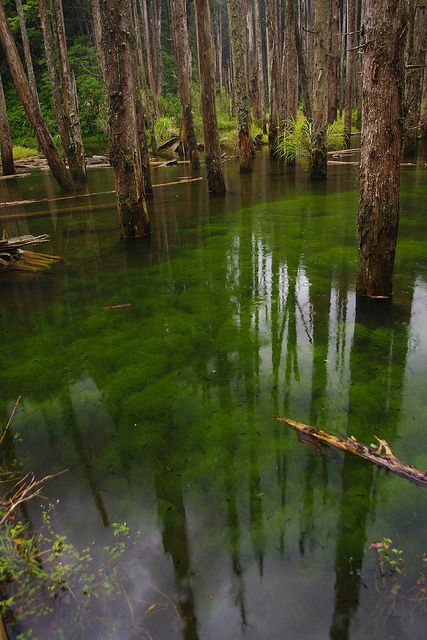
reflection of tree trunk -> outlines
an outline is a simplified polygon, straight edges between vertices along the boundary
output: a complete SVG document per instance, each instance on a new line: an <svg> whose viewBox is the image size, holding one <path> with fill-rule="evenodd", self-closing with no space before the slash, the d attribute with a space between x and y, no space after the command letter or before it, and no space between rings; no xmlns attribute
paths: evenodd
<svg viewBox="0 0 427 640"><path fill-rule="evenodd" d="M221 164L221 153L218 133L215 94L215 80L209 0L195 0L196 14L196 22L199 46L200 81L201 97L201 105L204 133L205 159L209 191L213 193L225 194L225 186Z"/></svg>
<svg viewBox="0 0 427 640"><path fill-rule="evenodd" d="M35 102L14 41L8 25L4 9L3 3L0 1L0 39L16 89L27 116L32 126L40 147L43 152L52 171L60 186L65 190L73 190L74 186L71 178L45 122L43 118L38 104Z"/></svg>
<svg viewBox="0 0 427 640"><path fill-rule="evenodd" d="M360 201L358 216L359 264L357 283L357 292L362 295L381 296L390 296L392 291L392 278L397 238L399 215L400 160L402 137L402 53L401 38L403 30L403 0L367 0L365 6L365 20L364 24L365 44L363 59L363 120L361 146Z"/></svg>
<svg viewBox="0 0 427 640"><path fill-rule="evenodd" d="M0 76L0 147L3 176L10 175L15 175L15 170L13 156L13 148L9 124L1 75Z"/></svg>
<svg viewBox="0 0 427 640"><path fill-rule="evenodd" d="M330 11L330 0L317 0L315 12L314 77L313 104L313 149L310 160L310 180L325 180L327 176L327 151L326 147L328 119L328 66Z"/></svg>

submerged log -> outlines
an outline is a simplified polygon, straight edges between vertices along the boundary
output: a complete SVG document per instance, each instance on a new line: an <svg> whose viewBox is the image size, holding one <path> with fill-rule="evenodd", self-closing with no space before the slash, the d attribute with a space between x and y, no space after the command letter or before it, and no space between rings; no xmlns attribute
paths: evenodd
<svg viewBox="0 0 427 640"><path fill-rule="evenodd" d="M27 235L13 238L8 238L5 232L3 232L3 237L0 241L0 270L15 270L26 271L35 273L41 269L49 267L52 264L61 260L61 257L34 252L22 248L35 244L43 243L49 241L49 236L45 234L38 236Z"/></svg>
<svg viewBox="0 0 427 640"><path fill-rule="evenodd" d="M371 462L411 481L418 485L427 486L427 473L412 466L401 462L393 453L387 442L375 436L379 446L369 446L362 443L352 436L341 438L311 426L284 417L274 416L278 421L296 430L298 435L303 435L302 439L311 443L322 443L333 447L362 458Z"/></svg>

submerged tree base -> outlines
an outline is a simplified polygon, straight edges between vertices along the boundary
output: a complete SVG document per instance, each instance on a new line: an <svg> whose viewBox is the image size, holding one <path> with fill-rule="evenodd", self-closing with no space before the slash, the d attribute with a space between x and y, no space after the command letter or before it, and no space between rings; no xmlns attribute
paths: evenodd
<svg viewBox="0 0 427 640"><path fill-rule="evenodd" d="M368 446L358 441L352 436L341 438L321 430L287 418L275 416L278 421L291 427L297 431L299 435L303 436L305 440L314 444L319 442L339 449L362 458L380 466L419 485L427 486L427 472L422 471L412 466L401 462L393 453L386 441L374 436L378 442L378 447Z"/></svg>

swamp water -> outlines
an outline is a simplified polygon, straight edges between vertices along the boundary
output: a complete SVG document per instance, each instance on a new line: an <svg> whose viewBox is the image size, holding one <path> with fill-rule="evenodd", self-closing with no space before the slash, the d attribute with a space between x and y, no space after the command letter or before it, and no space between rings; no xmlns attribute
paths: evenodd
<svg viewBox="0 0 427 640"><path fill-rule="evenodd" d="M38 476L68 470L44 488L55 529L78 548L89 546L97 563L98 551L111 542L111 523L126 522L134 539L123 560L125 568L119 594L85 612L59 598L50 617L22 621L10 630L15 636L33 627L36 638L97 638L171 640L297 640L422 639L426 637L426 594L417 582L427 548L427 492L368 463L330 451L318 452L298 442L295 435L271 416L282 415L370 443L374 434L386 439L399 458L427 470L427 186L425 169L404 168L402 179L402 215L392 304L357 306L355 301L357 177L353 166L331 166L328 185L309 185L304 168L282 169L260 153L253 176L239 176L235 163L226 164L229 192L225 199L207 197L205 181L156 189L151 209L152 240L125 244L117 241L116 213L110 169L90 170L88 192L96 195L0 208L0 222L10 235L49 233L52 241L39 250L63 256L65 263L35 276L0 275L0 423L4 425L18 395L22 396L6 445L6 456ZM60 195L48 174L40 173L0 184L0 201L54 198ZM376 553L369 544L389 536L405 558L404 577L389 571L381 579ZM154 170L154 184L175 180L187 171L182 166ZM35 528L40 524L40 503L30 502L25 515Z"/></svg>

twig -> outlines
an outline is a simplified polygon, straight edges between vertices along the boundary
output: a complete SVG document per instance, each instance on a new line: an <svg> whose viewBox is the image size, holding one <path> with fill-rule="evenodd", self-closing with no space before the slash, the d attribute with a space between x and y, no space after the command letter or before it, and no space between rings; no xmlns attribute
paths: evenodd
<svg viewBox="0 0 427 640"><path fill-rule="evenodd" d="M5 437L7 431L9 427L16 412L19 403L21 398L21 396L20 395L17 399L13 409L10 415L7 423L3 430L1 435L0 438L0 445L2 444Z"/></svg>

